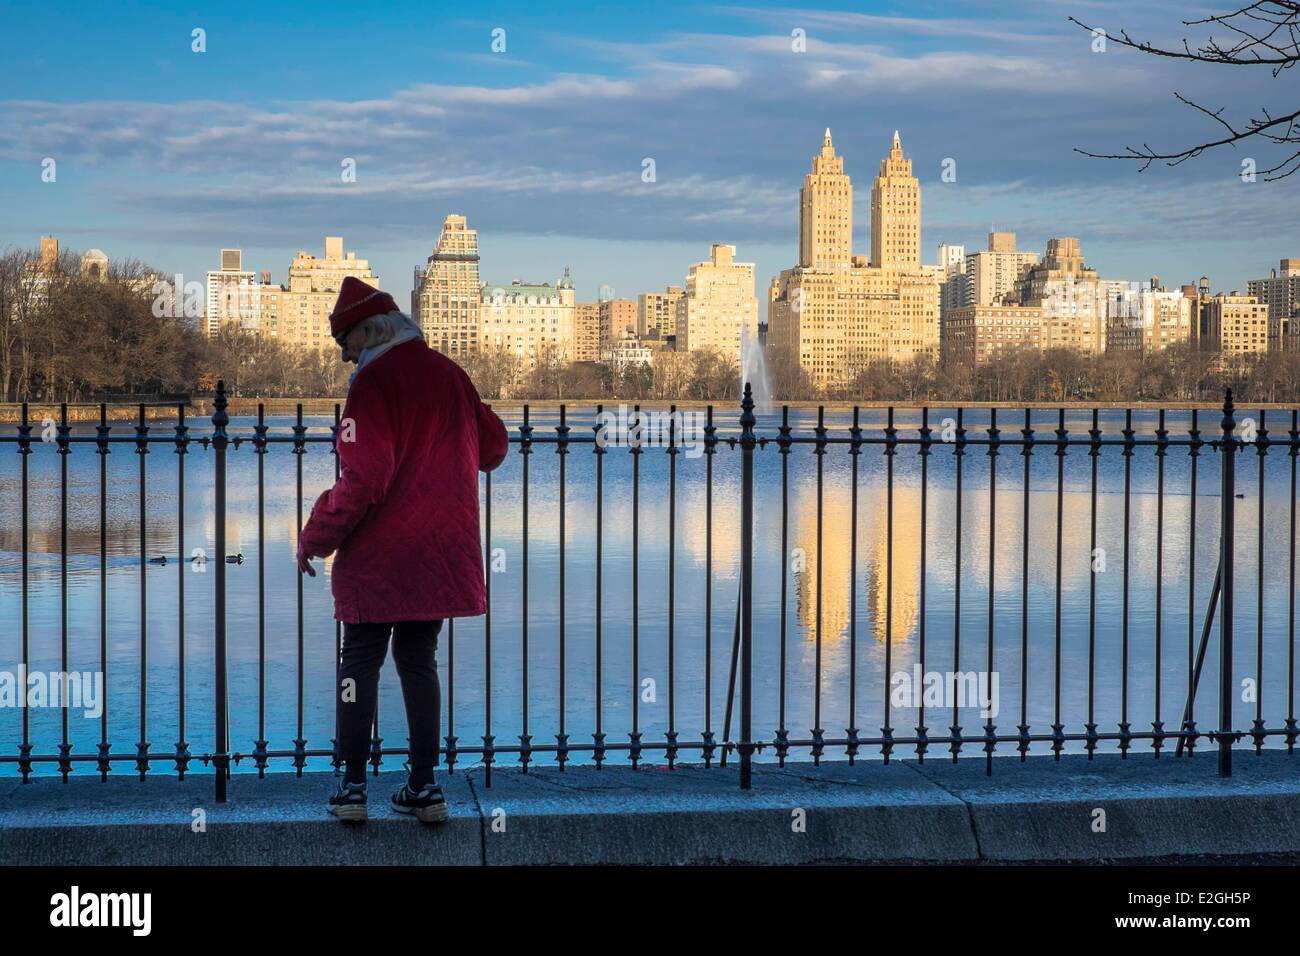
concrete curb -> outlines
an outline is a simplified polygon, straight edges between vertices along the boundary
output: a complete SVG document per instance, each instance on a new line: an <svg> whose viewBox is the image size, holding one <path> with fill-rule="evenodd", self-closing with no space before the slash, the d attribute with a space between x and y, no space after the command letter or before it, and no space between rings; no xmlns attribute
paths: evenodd
<svg viewBox="0 0 1300 956"><path fill-rule="evenodd" d="M983 861L1063 860L1082 861L1212 855L1238 856L1300 852L1300 762L1280 751L1265 752L1258 756L1250 752L1235 753L1233 777L1218 778L1215 753L1202 753L1187 759L1136 754L1125 760L1116 755L1070 756L1057 763L1049 758L997 759L992 777L986 776L984 759L923 765L919 772L966 803Z"/></svg>
<svg viewBox="0 0 1300 956"><path fill-rule="evenodd" d="M491 788L481 767L439 775L453 813L448 823L432 827L390 811L386 800L405 778L400 770L370 778L371 819L364 825L343 825L323 811L336 778L331 773L235 775L227 804L214 803L211 775L151 778L75 776L66 784L46 776L24 785L11 778L0 781L0 864L430 864L457 865L566 864L800 864L829 862L966 863L1160 861L1209 857L1248 861L1269 854L1300 854L1300 757L1237 753L1232 778L1219 779L1211 753L1187 759L1132 757L997 758L990 778L983 759L944 760L806 764L756 765L752 791L739 790L736 768L646 767L494 769ZM1098 809L1105 812L1105 830L1097 830Z"/></svg>
<svg viewBox="0 0 1300 956"><path fill-rule="evenodd" d="M734 764L726 769L681 768L670 772L654 769L607 768L599 772L542 768L525 774L495 772L491 789L485 789L482 770L471 771L471 783L484 811L484 852L486 864L743 863L797 864L831 860L920 860L949 862L976 858L976 848L963 804L910 768L869 764L779 768L755 767L753 789L741 792Z"/></svg>
<svg viewBox="0 0 1300 956"><path fill-rule="evenodd" d="M326 813L324 805L337 780L332 773L270 774L264 779L236 774L230 782L228 803L215 803L212 775L191 776L184 780L159 776L140 781L135 778L71 778L67 784L45 779L21 787L0 809L0 863L35 865L340 864L401 863L479 865L482 859L480 818L466 779L461 773L442 781L452 814L445 824L430 827L390 809L387 800L406 778L398 771L369 778L369 820L365 825L344 824ZM198 811L203 812L205 831L194 832Z"/></svg>

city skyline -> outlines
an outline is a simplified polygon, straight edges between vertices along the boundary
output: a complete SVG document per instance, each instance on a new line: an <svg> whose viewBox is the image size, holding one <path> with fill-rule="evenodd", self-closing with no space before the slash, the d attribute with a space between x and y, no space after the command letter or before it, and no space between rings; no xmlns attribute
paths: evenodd
<svg viewBox="0 0 1300 956"><path fill-rule="evenodd" d="M1094 54L1088 34L1066 21L1071 3L939 6L922 18L879 4L871 11L655 7L658 15L603 10L557 22L521 7L437 19L437 42L405 37L401 7L377 16L375 42L392 53L385 72L340 67L338 14L324 12L318 23L266 21L264 31L235 30L221 17L182 17L143 4L134 8L152 25L146 36L131 36L128 16L83 37L59 11L30 7L31 41L0 40L15 69L9 98L0 103L0 245L32 246L41 234L58 235L68 247L137 256L163 272L201 280L223 247L241 247L246 262L284 282L287 262L326 235L344 235L400 300L412 268L426 259L447 214L463 214L483 233L482 254L495 278L550 279L570 265L579 301L592 301L603 284L623 298L681 283L684 268L713 243L733 244L762 278L788 267L797 246L797 185L810 147L830 125L850 176L865 183L895 127L901 130L927 201L921 236L922 262L932 263L939 243L978 248L989 231L1015 231L1023 249L1041 251L1053 236L1079 236L1101 274L1178 285L1208 273L1214 288L1240 291L1300 245L1295 224L1277 217L1279 184L1240 182L1237 153L1204 157L1174 169L1090 160L1072 151L1183 137L1194 118L1178 111L1169 90L1255 102L1235 73L1191 72L1116 48ZM1095 17L1164 36L1190 11L1176 4L1121 8L1088 4ZM868 249L869 197L858 191L853 244ZM42 183L42 159L56 159L58 179ZM205 29L206 52L191 52L191 31ZM339 165L356 162L356 182L343 183ZM139 70L120 71L121 58L139 53ZM948 159L955 161L956 182L941 178ZM505 49L491 52L499 28Z"/></svg>
<svg viewBox="0 0 1300 956"><path fill-rule="evenodd" d="M1147 282L1102 277L1084 258L1078 237L1053 237L1042 257L1017 250L1015 232L989 232L987 249L967 255L963 246L939 245L935 264L922 263L923 190L896 129L871 187L870 245L855 255L852 179L827 127L800 191L799 260L768 283L767 353L784 366L798 366L816 389L850 383L870 362L954 359L975 365L1025 348L1042 352L1061 347L1089 357L1120 350L1143 354L1186 342L1234 358L1295 349L1300 258L1280 258L1279 269L1247 283L1248 294L1211 289L1207 277L1171 290L1152 275ZM608 284L600 285L600 301L579 306L570 267L556 281L488 283L481 277L478 232L463 215L450 214L424 266L414 267L409 311L435 349L463 359L481 351L512 362L507 378L514 389L535 373L552 376L579 357L606 363L619 375L629 363L657 367L656 353L707 351L742 362L746 337L759 340L755 263L735 261L735 245L712 243L710 259L690 266L683 286L619 299ZM246 269L240 248L221 248L221 270L207 272L205 330L211 336L232 321L282 344L319 350L330 345L327 317L345 274L377 287L383 285L366 258L346 250L341 236L325 236L323 258L299 250L283 283L273 282L271 270ZM41 237L40 264L29 259L27 268L50 268L59 256L58 238ZM97 248L81 256L81 269L102 278L110 260Z"/></svg>

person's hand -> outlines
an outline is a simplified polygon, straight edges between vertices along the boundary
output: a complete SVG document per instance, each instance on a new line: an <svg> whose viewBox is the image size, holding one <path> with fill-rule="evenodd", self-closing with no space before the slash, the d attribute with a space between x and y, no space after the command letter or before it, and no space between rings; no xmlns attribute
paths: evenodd
<svg viewBox="0 0 1300 956"><path fill-rule="evenodd" d="M300 539L297 550L297 563L299 572L313 577L317 574L311 564L312 555L308 554L301 540Z"/></svg>

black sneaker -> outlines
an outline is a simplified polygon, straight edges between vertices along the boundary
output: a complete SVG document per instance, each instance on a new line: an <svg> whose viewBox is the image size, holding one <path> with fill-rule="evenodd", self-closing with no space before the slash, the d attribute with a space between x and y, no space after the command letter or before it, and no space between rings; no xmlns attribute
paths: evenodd
<svg viewBox="0 0 1300 956"><path fill-rule="evenodd" d="M368 818L366 787L365 783L350 783L341 778L338 790L329 797L327 810L344 821L365 822Z"/></svg>
<svg viewBox="0 0 1300 956"><path fill-rule="evenodd" d="M411 790L408 785L404 785L391 797L391 805L395 812L413 815L423 822L430 823L441 822L448 819L449 811L443 794L440 788L434 784L428 784L417 792Z"/></svg>

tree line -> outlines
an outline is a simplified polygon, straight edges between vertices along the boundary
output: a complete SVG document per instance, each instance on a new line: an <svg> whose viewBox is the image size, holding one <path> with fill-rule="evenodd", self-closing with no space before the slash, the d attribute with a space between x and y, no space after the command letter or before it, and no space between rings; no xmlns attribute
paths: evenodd
<svg viewBox="0 0 1300 956"><path fill-rule="evenodd" d="M1235 402L1300 403L1300 353L1275 351L1225 360L1218 352L1202 350L1189 341L1152 352L1107 352L1093 357L1070 349L1013 351L981 364L920 358L908 362L848 361L844 384L819 391L811 383L805 370L787 357L768 352L772 394L785 401L891 401L914 404L937 403L948 401L1036 403L1090 402L1109 403L1166 402L1221 402L1226 388L1232 388Z"/></svg>
<svg viewBox="0 0 1300 956"><path fill-rule="evenodd" d="M725 401L739 398L740 373L737 361L712 350L685 352L655 351L652 365L637 363L617 364L563 361L554 347L541 348L532 369L526 369L521 357L510 351L490 347L457 359L485 399L599 400L604 399L669 401L674 400Z"/></svg>
<svg viewBox="0 0 1300 956"><path fill-rule="evenodd" d="M341 394L346 389L347 371L333 354L287 348L252 332L231 328L209 338L197 319L176 316L174 308L158 308L157 272L138 260L110 261L106 275L82 274L80 257L65 249L54 262L41 264L38 250L10 249L0 252L0 401L79 402L158 399L208 392L224 377L233 395L303 397Z"/></svg>

